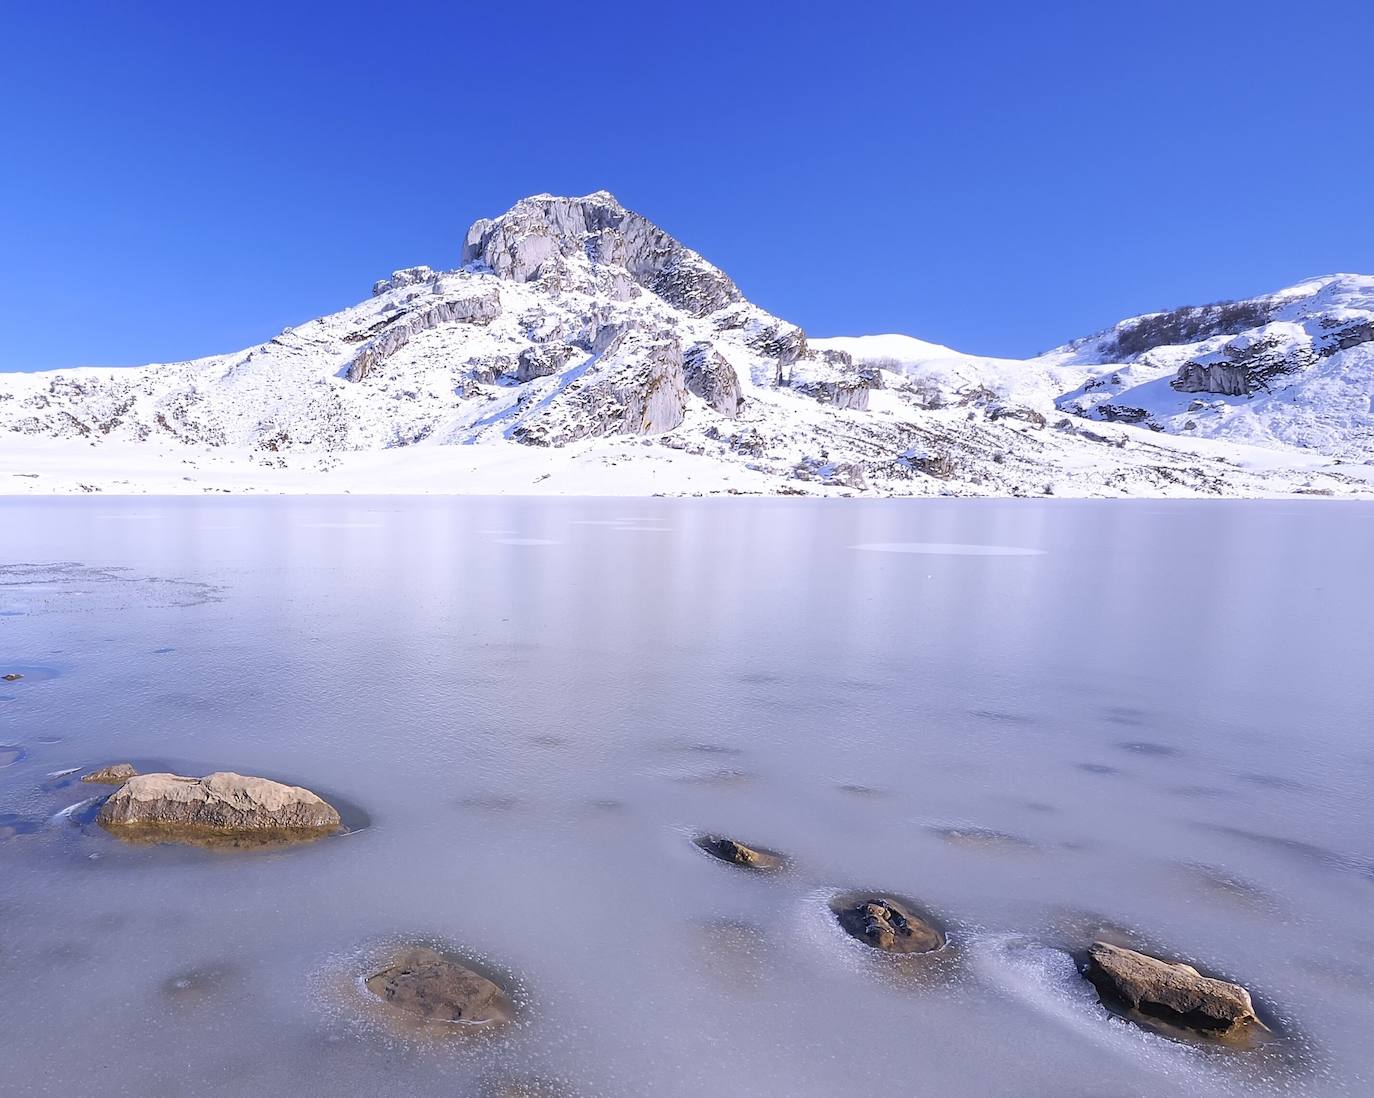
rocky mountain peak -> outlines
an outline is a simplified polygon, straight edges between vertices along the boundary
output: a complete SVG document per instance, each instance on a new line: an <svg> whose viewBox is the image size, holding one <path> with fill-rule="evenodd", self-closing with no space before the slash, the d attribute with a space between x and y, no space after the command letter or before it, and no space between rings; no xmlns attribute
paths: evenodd
<svg viewBox="0 0 1374 1098"><path fill-rule="evenodd" d="M466 234L462 252L462 265L484 267L503 279L524 283L557 271L558 260L579 258L593 264L623 269L635 283L690 315L700 318L744 299L740 291L724 273L643 216L624 207L610 192L598 191L582 197L561 197L544 194L523 199L501 216L476 220Z"/></svg>

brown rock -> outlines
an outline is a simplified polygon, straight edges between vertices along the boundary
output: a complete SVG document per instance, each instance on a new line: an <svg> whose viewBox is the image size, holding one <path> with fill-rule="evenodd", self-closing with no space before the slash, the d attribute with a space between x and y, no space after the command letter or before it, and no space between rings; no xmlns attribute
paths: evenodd
<svg viewBox="0 0 1374 1098"><path fill-rule="evenodd" d="M1097 941L1088 950L1084 976L1094 984L1103 1000L1175 1026L1217 1037L1230 1039L1252 1027L1263 1027L1254 1011L1250 993L1240 985L1204 976L1190 965L1167 962L1133 950Z"/></svg>
<svg viewBox="0 0 1374 1098"><path fill-rule="evenodd" d="M514 1014L513 1004L504 990L492 981L429 947L410 947L399 952L388 964L364 979L367 989L384 1002L423 1021L477 1025L490 1025L508 1021Z"/></svg>
<svg viewBox="0 0 1374 1098"><path fill-rule="evenodd" d="M786 863L786 858L779 853L761 848L754 848L729 838L710 835L702 835L693 840L698 847L715 858L740 867L767 871L781 869Z"/></svg>
<svg viewBox="0 0 1374 1098"><path fill-rule="evenodd" d="M23 678L22 674L16 673L7 673L0 677L0 680L7 682L13 682L21 680Z"/></svg>
<svg viewBox="0 0 1374 1098"><path fill-rule="evenodd" d="M129 779L137 775L136 769L130 763L120 763L103 767L83 776L80 780L87 783L122 785Z"/></svg>
<svg viewBox="0 0 1374 1098"><path fill-rule="evenodd" d="M832 908L841 926L852 936L872 947L889 953L906 954L933 952L946 946L946 937L940 929L915 912L911 905L889 896L873 897L847 897L836 901Z"/></svg>
<svg viewBox="0 0 1374 1098"><path fill-rule="evenodd" d="M339 812L309 790L255 777L223 772L197 778L164 773L132 776L104 802L97 818L99 823L121 838L198 842L244 837L264 841L312 839L341 829Z"/></svg>

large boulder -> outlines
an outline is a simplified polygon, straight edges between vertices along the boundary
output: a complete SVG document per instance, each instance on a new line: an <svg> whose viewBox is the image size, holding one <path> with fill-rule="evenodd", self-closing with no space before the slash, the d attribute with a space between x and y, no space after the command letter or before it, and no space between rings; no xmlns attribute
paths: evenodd
<svg viewBox="0 0 1374 1098"><path fill-rule="evenodd" d="M1194 967L1179 963L1170 963L1133 950L1097 940L1089 949L1083 972L1105 1001L1128 1008L1142 1015L1211 1036L1230 1038L1252 1027L1260 1026L1249 992L1240 985L1201 975Z"/></svg>
<svg viewBox="0 0 1374 1098"><path fill-rule="evenodd" d="M104 802L96 820L120 838L192 842L237 837L272 839L311 838L335 832L343 825L336 809L308 789L229 772L217 772L201 778L162 773L133 776Z"/></svg>
<svg viewBox="0 0 1374 1098"><path fill-rule="evenodd" d="M429 946L403 948L381 967L364 978L366 988L386 1004L422 1022L492 1025L510 1020L514 1013L512 1001L505 991L494 982Z"/></svg>
<svg viewBox="0 0 1374 1098"><path fill-rule="evenodd" d="M563 342L552 342L524 348L519 354L516 377L518 382L524 383L543 377L555 375L577 352L577 348Z"/></svg>
<svg viewBox="0 0 1374 1098"><path fill-rule="evenodd" d="M698 342L689 347L683 356L683 370L687 388L721 414L735 419L744 401L738 376L728 361L708 343Z"/></svg>

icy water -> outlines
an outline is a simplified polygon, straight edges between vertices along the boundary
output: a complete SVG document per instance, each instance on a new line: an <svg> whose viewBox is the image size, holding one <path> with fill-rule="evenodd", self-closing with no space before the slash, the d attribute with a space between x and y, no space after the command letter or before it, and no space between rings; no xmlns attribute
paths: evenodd
<svg viewBox="0 0 1374 1098"><path fill-rule="evenodd" d="M0 686L0 1083L4 1095L184 1095L975 1096L1365 1095L1374 1087L1374 587L1374 509L1354 504L723 500L119 500L0 501L0 670L25 676ZM125 846L88 824L95 788L62 771L121 761L198 773L225 768L301 782L345 803L365 828L305 847L254 853ZM1279 1038L1253 1053L1216 1050L1149 1035L1104 1012L1068 957L1107 926L1252 987ZM441 941L484 963L518 994L519 1020L504 1032L435 1042L387 1029L364 1001L356 979L379 949L414 937ZM937 964L903 968L843 936L826 903L852 888L910 895L945 922L952 944ZM722 832L789 855L787 873L756 875L711 860L690 842L698 831Z"/></svg>

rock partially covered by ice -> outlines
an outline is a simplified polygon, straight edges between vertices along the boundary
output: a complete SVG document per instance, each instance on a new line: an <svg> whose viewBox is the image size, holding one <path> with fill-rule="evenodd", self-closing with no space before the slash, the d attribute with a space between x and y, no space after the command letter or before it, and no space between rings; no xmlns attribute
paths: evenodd
<svg viewBox="0 0 1374 1098"><path fill-rule="evenodd" d="M228 836L258 833L283 838L331 833L341 827L341 817L334 808L308 789L230 772L217 772L201 778L162 773L133 776L104 802L97 821L119 837L149 837L193 841L221 835Z"/></svg>
<svg viewBox="0 0 1374 1098"><path fill-rule="evenodd" d="M91 772L83 776L81 781L87 783L118 785L123 784L137 775L137 771L130 763L119 763L106 766Z"/></svg>
<svg viewBox="0 0 1374 1098"><path fill-rule="evenodd" d="M586 196L569 198L541 195L525 199L497 218L477 220L469 229L462 250L462 264L482 264L502 278L524 283L542 275L554 258L580 256L595 264L624 268L636 283L692 316L704 316L744 298L733 282L725 274L641 215L625 209L610 193L599 191Z"/></svg>
<svg viewBox="0 0 1374 1098"><path fill-rule="evenodd" d="M1167 962L1136 951L1099 941L1089 947L1084 974L1103 996L1142 1014L1209 1035L1229 1038L1248 1027L1260 1025L1249 992L1240 985L1202 975L1190 965Z"/></svg>
<svg viewBox="0 0 1374 1098"><path fill-rule="evenodd" d="M430 947L418 946L400 950L384 965L364 978L365 987L381 1001L421 1022L489 1026L510 1020L514 1013L513 1003L504 990L491 980Z"/></svg>
<svg viewBox="0 0 1374 1098"><path fill-rule="evenodd" d="M919 913L912 903L889 895L855 895L841 897L832 902L832 909L839 923L852 936L879 951L900 954L925 953L941 950L946 944L946 936L933 922Z"/></svg>

